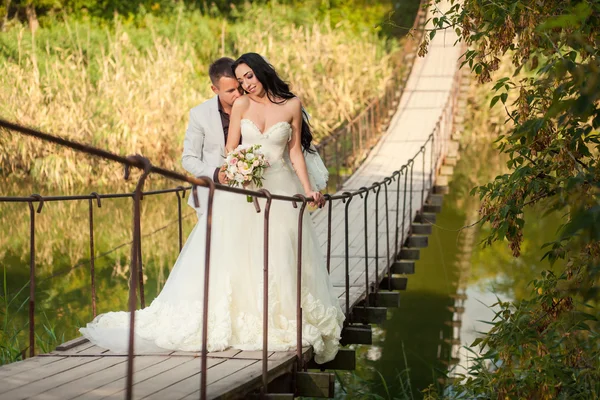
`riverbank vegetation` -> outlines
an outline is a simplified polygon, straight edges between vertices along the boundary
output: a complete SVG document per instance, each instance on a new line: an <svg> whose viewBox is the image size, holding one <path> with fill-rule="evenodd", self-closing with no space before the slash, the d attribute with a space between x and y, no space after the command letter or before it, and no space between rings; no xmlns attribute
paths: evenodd
<svg viewBox="0 0 600 400"><path fill-rule="evenodd" d="M320 0L279 2L203 2L166 0L125 2L13 0L0 9L3 30L0 34L0 117L124 155L141 153L157 165L182 171L180 157L189 109L212 96L206 71L212 60L222 56L235 57L250 50L265 55L298 94L311 115L316 139L322 138L380 94L397 66L402 34L408 33L399 26L411 26L419 1L402 1L397 14L391 1L366 2L361 0L327 1ZM0 137L0 176L30 178L39 183L69 189L83 183L107 184L121 179L121 171L114 165L77 156L72 152L4 131Z"/></svg>
<svg viewBox="0 0 600 400"><path fill-rule="evenodd" d="M316 138L321 138L379 94L398 65L402 41L414 19L419 1L407 0L402 2L349 0L325 0L262 2L122 1L80 1L12 0L0 4L0 117L122 154L142 153L158 165L182 171L180 157L189 109L212 95L206 71L212 59L225 55L234 57L246 51L257 51L267 56L302 99L312 117ZM103 199L101 209L94 204L95 253L90 255L89 242L88 201L46 202L40 214L36 214L36 330L39 350L52 341L74 338L78 326L91 319L90 257L95 257L98 313L126 308L131 234L131 199ZM41 195L132 192L132 183L123 181L122 167L0 130L0 183L4 195ZM21 359L27 346L27 313L29 270L29 209L27 203L6 203L1 206L0 264L7 275L0 293L0 318L4 318L0 345L3 363ZM177 196L173 193L145 197L142 206L142 243L147 302L151 300L161 288L178 254ZM187 237L197 217L187 205L183 201L183 241ZM173 182L157 179L148 180L147 190L173 186Z"/></svg>
<svg viewBox="0 0 600 400"><path fill-rule="evenodd" d="M553 238L543 246L548 269L531 282L529 295L519 301L497 303L498 311L488 334L472 344L482 350L482 355L474 359L468 375L455 383L441 396L451 398L596 398L600 396L600 342L598 338L598 312L600 261L600 175L599 138L600 118L600 64L599 60L600 4L592 2L525 2L474 0L458 4L446 13L437 15L435 21L439 29L456 29L469 47L464 59L481 83L492 82L494 95L489 106L502 110L507 129L497 137L498 150L507 157L507 172L473 191L481 200L480 216L488 234L483 243L505 242L515 258L521 255L526 216L537 207L543 207L546 215L562 215L561 223ZM499 72L508 57L515 72L511 75Z"/></svg>

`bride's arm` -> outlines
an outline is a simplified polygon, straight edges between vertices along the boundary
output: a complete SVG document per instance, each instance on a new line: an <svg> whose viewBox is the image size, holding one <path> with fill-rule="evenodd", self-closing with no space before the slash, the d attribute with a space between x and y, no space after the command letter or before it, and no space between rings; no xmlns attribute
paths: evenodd
<svg viewBox="0 0 600 400"><path fill-rule="evenodd" d="M301 137L302 117L301 104L298 98L294 98L288 101L293 102L289 105L293 107L292 128L292 137L288 145L290 160L295 171L303 187L306 196L314 199L317 204L321 204L322 196L321 192L314 192L311 187L309 179L304 155L302 150Z"/></svg>
<svg viewBox="0 0 600 400"><path fill-rule="evenodd" d="M241 119L244 111L245 111L249 104L248 98L246 96L242 96L236 100L232 107L232 111L230 117L230 123L228 133L228 138L226 144L226 153L230 152L237 148L240 142L241 132Z"/></svg>

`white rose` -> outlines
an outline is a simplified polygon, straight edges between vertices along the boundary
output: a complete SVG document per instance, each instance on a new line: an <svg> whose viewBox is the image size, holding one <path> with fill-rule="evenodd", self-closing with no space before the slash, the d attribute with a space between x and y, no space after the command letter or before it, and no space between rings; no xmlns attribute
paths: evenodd
<svg viewBox="0 0 600 400"><path fill-rule="evenodd" d="M241 183L244 181L244 177L240 174L236 174L235 179L236 182Z"/></svg>
<svg viewBox="0 0 600 400"><path fill-rule="evenodd" d="M246 159L249 161L253 160L255 157L253 153L247 153L246 155Z"/></svg>
<svg viewBox="0 0 600 400"><path fill-rule="evenodd" d="M253 167L252 166L248 167L249 166L245 165L238 170L244 175L248 175L252 173L253 169Z"/></svg>
<svg viewBox="0 0 600 400"><path fill-rule="evenodd" d="M234 174L238 172L238 169L236 165L229 165L227 170L229 170L227 171Z"/></svg>

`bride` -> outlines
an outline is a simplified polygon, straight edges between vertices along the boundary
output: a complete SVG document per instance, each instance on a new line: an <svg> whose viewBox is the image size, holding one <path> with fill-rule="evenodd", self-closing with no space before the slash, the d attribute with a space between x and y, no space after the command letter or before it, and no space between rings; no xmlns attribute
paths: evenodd
<svg viewBox="0 0 600 400"><path fill-rule="evenodd" d="M231 347L242 350L262 350L263 302L263 234L264 218L245 197L217 190L214 202L209 286L208 351L221 351ZM263 187L272 193L291 196L302 192L319 206L324 204L323 195L312 188L304 156L313 152L311 148L312 135L299 100L263 57L255 53L241 55L231 68L247 95L239 98L234 104L230 119L227 152L236 148L241 134L245 145L259 144L270 165L264 172ZM149 307L135 312L135 353L149 353L169 350L200 351L202 340L202 311L206 212L193 229L173 268L163 289ZM270 211L268 303L268 349L272 351L290 351L296 348L296 295L298 224L298 209L293 208L291 203L273 200ZM344 316L333 290L310 216L303 218L303 230L301 294L303 346L313 346L316 363L331 361L337 353ZM79 331L97 346L120 352L128 350L129 312L110 312L98 316Z"/></svg>

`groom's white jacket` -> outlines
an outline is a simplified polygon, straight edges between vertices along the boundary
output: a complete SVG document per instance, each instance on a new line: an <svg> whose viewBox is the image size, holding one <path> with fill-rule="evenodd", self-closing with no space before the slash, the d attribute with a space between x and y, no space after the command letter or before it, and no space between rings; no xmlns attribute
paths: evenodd
<svg viewBox="0 0 600 400"><path fill-rule="evenodd" d="M184 141L182 160L182 165L188 172L196 177L206 176L212 179L216 168L220 167L224 162L225 146L223 128L218 108L218 96L216 96L193 108L190 112L189 122ZM199 187L198 192L201 207L203 207L207 198L207 190ZM195 208L193 198L191 192L187 200L190 206Z"/></svg>

